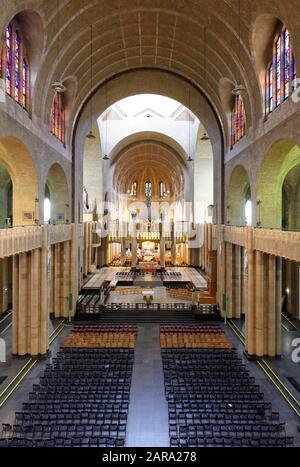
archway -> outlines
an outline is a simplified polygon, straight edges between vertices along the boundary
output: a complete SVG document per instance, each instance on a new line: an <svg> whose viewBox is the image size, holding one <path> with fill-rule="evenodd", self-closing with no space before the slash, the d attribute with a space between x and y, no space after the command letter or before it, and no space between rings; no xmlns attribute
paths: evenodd
<svg viewBox="0 0 300 467"><path fill-rule="evenodd" d="M50 169L48 173L45 189L44 208L44 221L52 223L65 223L69 222L69 197L67 180L64 172L62 168L59 164L55 163Z"/></svg>
<svg viewBox="0 0 300 467"><path fill-rule="evenodd" d="M13 187L11 178L9 173L4 165L0 164L0 228L9 227L12 225L13 219Z"/></svg>
<svg viewBox="0 0 300 467"><path fill-rule="evenodd" d="M251 225L252 206L251 201L251 192L250 183L247 171L244 167L239 165L235 167L231 175L228 188L227 201L227 223L231 225L240 226Z"/></svg>
<svg viewBox="0 0 300 467"><path fill-rule="evenodd" d="M287 217L287 204L293 207L297 205L297 196L298 189L297 184L299 171L296 167L300 164L300 147L292 141L288 140L281 140L272 146L267 153L261 168L257 190L257 225L264 228L274 228L281 229L284 223L288 222L291 227L299 225L297 215ZM294 187L291 192L289 189L292 186Z"/></svg>
<svg viewBox="0 0 300 467"><path fill-rule="evenodd" d="M91 128L91 119L94 123L98 117L109 107L125 97L142 94L153 94L165 96L172 98L191 110L203 123L211 140L214 159L214 172L216 179L220 182L214 184L214 206L221 205L222 182L223 150L223 142L219 119L208 101L200 91L190 83L174 74L159 70L148 69L150 70L135 70L120 75L112 79L99 88L92 97L92 104L93 116L90 115L90 105L85 105L78 118L77 123L74 129L75 134L73 139L74 143L74 160L75 198L78 203L82 203L82 195L79 188L83 185L83 178L82 173L85 139ZM214 220L221 222L222 216L222 208L214 212ZM74 216L76 220L78 216L77 209L74 209Z"/></svg>
<svg viewBox="0 0 300 467"><path fill-rule="evenodd" d="M7 194L8 196L8 202L7 209L10 213L13 220L12 226L27 225L32 225L38 222L39 218L38 195L38 181L35 167L30 154L27 148L21 141L14 137L5 137L0 139L0 163L5 173L10 176L12 188L8 188ZM8 194L12 189L12 195Z"/></svg>
<svg viewBox="0 0 300 467"><path fill-rule="evenodd" d="M289 171L284 180L282 188L282 229L287 230L300 230L300 159L299 164ZM299 158L300 156L300 148L299 150Z"/></svg>

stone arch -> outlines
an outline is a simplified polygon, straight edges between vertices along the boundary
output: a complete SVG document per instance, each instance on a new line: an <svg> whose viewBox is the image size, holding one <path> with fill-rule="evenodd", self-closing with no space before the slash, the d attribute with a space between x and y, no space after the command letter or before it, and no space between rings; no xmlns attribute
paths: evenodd
<svg viewBox="0 0 300 467"><path fill-rule="evenodd" d="M290 140L280 140L271 146L267 153L261 166L257 189L257 222L258 226L266 228L282 228L282 194L283 184L289 172L300 164L300 147L294 142Z"/></svg>
<svg viewBox="0 0 300 467"><path fill-rule="evenodd" d="M84 144L83 167L83 187L86 191L88 198L89 212L93 212L101 214L103 210L102 205L104 197L103 178L103 163L102 158L104 155L101 142L98 124L96 122L93 126L92 131L95 138L86 138Z"/></svg>
<svg viewBox="0 0 300 467"><path fill-rule="evenodd" d="M7 170L11 178L13 186L13 226L24 225L31 225L38 222L39 210L38 201L38 196L39 190L37 173L31 156L27 148L20 140L15 137L4 137L0 139L0 162Z"/></svg>
<svg viewBox="0 0 300 467"><path fill-rule="evenodd" d="M251 51L255 64L255 69L260 87L262 99L262 112L265 113L265 98L266 76L267 65L271 62L273 54L273 44L275 36L281 31L285 23L284 19L279 18L279 17L269 13L265 13L258 16L255 20L252 26L251 47ZM291 37L292 43L294 39Z"/></svg>
<svg viewBox="0 0 300 467"><path fill-rule="evenodd" d="M206 130L200 122L196 142L196 148L194 160L194 172L193 176L194 182L194 219L196 223L210 222L211 218L211 208L213 204L213 153L210 138L206 139Z"/></svg>
<svg viewBox="0 0 300 467"><path fill-rule="evenodd" d="M31 103L34 102L34 89L37 77L40 67L42 54L44 49L44 45L46 41L46 37L44 24L44 20L38 10L29 8L30 9L23 9L15 13L14 17L8 18L6 27L8 23L13 23L20 33L25 47L25 56L30 68L29 81Z"/></svg>
<svg viewBox="0 0 300 467"><path fill-rule="evenodd" d="M211 105L204 95L192 84L175 74L161 70L145 69L132 71L119 75L107 82L96 91L92 97L93 122L110 106L122 99L133 95L142 94L156 94L166 96L176 100L191 110L203 123L211 139L214 157L214 174L219 183L215 183L214 188L214 205L222 206L221 199L221 190L220 186L223 182L223 147L222 126L220 121ZM73 154L74 162L73 166L75 182L77 189L75 196L77 202L81 200L80 186L82 186L82 163L84 148L84 140L90 129L91 122L90 113L90 105L86 105L78 116L74 125L73 138ZM214 220L221 222L222 216L222 208L214 211ZM77 211L74 209L74 217L77 218Z"/></svg>
<svg viewBox="0 0 300 467"><path fill-rule="evenodd" d="M69 222L69 195L67 179L65 173L63 169L58 163L54 163L50 168L47 176L45 190L45 195L47 190L50 195L51 209L51 214L50 216L51 222L58 223L62 223Z"/></svg>
<svg viewBox="0 0 300 467"><path fill-rule="evenodd" d="M227 224L238 226L246 226L245 208L245 204L249 198L249 188L251 193L251 187L248 174L245 168L241 165L237 165L232 171L228 187L227 200L227 219L226 217Z"/></svg>
<svg viewBox="0 0 300 467"><path fill-rule="evenodd" d="M282 192L282 228L289 230L300 230L300 162L290 170L287 174L283 183Z"/></svg>
<svg viewBox="0 0 300 467"><path fill-rule="evenodd" d="M180 162L185 166L188 155L182 146L176 141L172 138L167 135L161 133L149 131L139 131L141 132L132 133L127 137L118 142L112 149L109 155L111 164L115 162L117 158L121 156L124 150L127 150L130 145L134 145L140 142L150 141L155 142L167 147L173 151L176 157L180 156Z"/></svg>

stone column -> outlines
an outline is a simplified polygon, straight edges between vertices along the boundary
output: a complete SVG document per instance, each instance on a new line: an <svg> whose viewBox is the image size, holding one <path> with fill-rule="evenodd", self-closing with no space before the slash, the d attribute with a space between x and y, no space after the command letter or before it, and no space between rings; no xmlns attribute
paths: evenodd
<svg viewBox="0 0 300 467"><path fill-rule="evenodd" d="M255 276L256 272L255 263L255 256L253 248L253 228L247 228L247 246L245 252L247 256L247 263L245 287L246 295L245 299L246 303L245 328L245 348L247 352L250 356L255 355L256 349L255 322Z"/></svg>
<svg viewBox="0 0 300 467"><path fill-rule="evenodd" d="M282 317L281 312L282 284L282 258L276 257L275 261L276 267L276 287L275 310L275 315L276 319L275 332L276 330L275 339L276 354L277 356L281 355L281 329Z"/></svg>
<svg viewBox="0 0 300 467"><path fill-rule="evenodd" d="M226 242L225 244L226 250L226 282L227 304L227 316L228 318L232 318L233 314L233 308L232 310L233 304L233 256L234 246L230 243Z"/></svg>
<svg viewBox="0 0 300 467"><path fill-rule="evenodd" d="M161 268L165 268L165 240L164 227L162 222L161 221L159 225L160 241L160 262Z"/></svg>
<svg viewBox="0 0 300 467"><path fill-rule="evenodd" d="M126 240L125 238L121 238L121 265L124 266L126 261Z"/></svg>
<svg viewBox="0 0 300 467"><path fill-rule="evenodd" d="M242 248L238 245L234 245L232 250L233 254L232 259L232 316L235 318L240 318L242 309L242 262Z"/></svg>
<svg viewBox="0 0 300 467"><path fill-rule="evenodd" d="M267 354L274 357L276 354L276 323L277 319L276 314L276 301L277 297L276 282L276 257L269 255L267 257L267 286L266 315L266 327L265 332L267 336L266 351Z"/></svg>
<svg viewBox="0 0 300 467"><path fill-rule="evenodd" d="M0 260L0 315L8 310L9 300L9 292L10 288L9 279L9 258L3 258L1 259Z"/></svg>
<svg viewBox="0 0 300 467"><path fill-rule="evenodd" d="M73 223L72 230L72 238L70 248L70 288L73 295L73 317L76 310L76 304L78 296L79 288L78 264L77 254L78 250L78 236L77 225Z"/></svg>
<svg viewBox="0 0 300 467"><path fill-rule="evenodd" d="M131 247L132 261L131 266L132 268L136 268L137 264L137 239L136 224L133 219L131 226Z"/></svg>
<svg viewBox="0 0 300 467"><path fill-rule="evenodd" d="M259 251L255 251L255 316L254 331L256 335L255 338L256 353L255 351L256 356L264 356L264 343L265 339L264 330L265 327L264 322L264 307L265 309L264 294L266 285L265 281L264 266L264 254Z"/></svg>
<svg viewBox="0 0 300 467"><path fill-rule="evenodd" d="M176 266L176 236L175 227L175 223L176 222L172 221L171 226L171 262L173 266Z"/></svg>
<svg viewBox="0 0 300 467"><path fill-rule="evenodd" d="M14 256L13 261L13 354L22 356L27 355L37 356L38 355L44 355L47 351L49 346L48 337L48 320L47 297L47 252L46 248L42 248Z"/></svg>

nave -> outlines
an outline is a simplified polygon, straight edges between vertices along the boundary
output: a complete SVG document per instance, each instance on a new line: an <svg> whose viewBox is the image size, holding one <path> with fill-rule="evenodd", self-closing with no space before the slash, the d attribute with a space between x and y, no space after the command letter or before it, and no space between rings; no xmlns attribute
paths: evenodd
<svg viewBox="0 0 300 467"><path fill-rule="evenodd" d="M1 409L2 433L1 446L110 447L137 446L158 447L221 447L300 446L300 437L297 428L297 417L282 398L275 387L261 371L256 363L245 358L242 347L235 334L221 323L191 322L182 324L146 324L132 325L100 324L75 324L64 328L51 350L52 355L44 362L40 362Z"/></svg>

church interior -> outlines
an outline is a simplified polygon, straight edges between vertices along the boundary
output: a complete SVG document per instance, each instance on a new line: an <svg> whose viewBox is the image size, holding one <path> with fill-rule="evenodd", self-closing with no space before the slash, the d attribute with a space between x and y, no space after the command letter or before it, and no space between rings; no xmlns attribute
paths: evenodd
<svg viewBox="0 0 300 467"><path fill-rule="evenodd" d="M300 78L300 1L294 0L3 0L0 21L0 447L180 448L229 447L300 447Z"/></svg>

